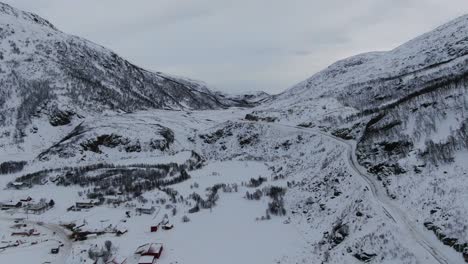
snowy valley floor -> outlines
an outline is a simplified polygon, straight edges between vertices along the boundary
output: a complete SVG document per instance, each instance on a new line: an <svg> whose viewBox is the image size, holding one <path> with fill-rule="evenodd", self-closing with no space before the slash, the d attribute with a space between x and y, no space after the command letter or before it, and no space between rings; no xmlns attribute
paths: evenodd
<svg viewBox="0 0 468 264"><path fill-rule="evenodd" d="M248 264L289 263L422 263L442 263L435 258L410 235L406 234L406 229L392 219L373 194L363 178L351 168L346 146L322 134L293 127L243 121L244 112L207 112L188 115L172 112L157 111L158 121L166 123L175 131L178 150L169 155L146 155L141 153L126 159L109 156L108 161L118 165L127 165L139 163L155 164L172 162L180 164L190 158L190 150L195 150L206 158L205 166L189 171L190 179L168 186L185 199L172 201L168 193L158 190L144 192L140 198L135 198L118 206L105 204L78 211L66 211L70 206L83 199L93 187L57 186L50 181L45 184L22 190L1 189L0 202L17 201L31 196L37 202L42 198L55 200L55 206L41 215L25 214L23 208L0 211L0 263L95 263L89 256L90 249L101 252L107 240L112 241L111 256L126 259L128 264L138 263L137 247L146 243L163 243L164 249L158 263L166 264L213 263L244 263ZM247 193L261 192L270 186L286 188L284 199L286 216L270 215L272 219L262 220L272 199L264 194L259 200L246 200ZM204 199L209 193L208 188L217 184L236 185L238 190L218 191L219 199L213 209L202 209L198 212L188 213L196 205L190 194L197 193ZM72 233L63 226L72 223L88 232L123 231L121 237L111 233L89 236L83 241L73 241L67 237ZM66 160L55 164L51 161L27 167L24 172L0 176L0 186L4 187L18 176L47 167L62 167ZM163 220L166 214L174 229L150 232L150 228ZM263 177L268 180L255 187L245 186L250 180ZM155 207L148 215L135 212L137 207ZM460 255L449 253L450 263L463 263ZM24 236L12 236L12 232L21 232L31 230L38 235ZM63 244L58 255L50 253L51 249ZM138 116L141 120L153 118L151 112ZM191 221L181 222L185 214ZM451 251L442 248L443 253Z"/></svg>

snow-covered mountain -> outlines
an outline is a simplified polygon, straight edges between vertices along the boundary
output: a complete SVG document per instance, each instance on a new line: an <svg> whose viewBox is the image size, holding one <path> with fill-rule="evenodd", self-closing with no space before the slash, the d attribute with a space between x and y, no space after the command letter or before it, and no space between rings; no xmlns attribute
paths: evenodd
<svg viewBox="0 0 468 264"><path fill-rule="evenodd" d="M46 20L36 15L18 10L6 4L0 3L0 142L0 146L13 148L19 146L28 152L35 152L27 146L21 146L28 138L38 134L49 139L59 140L87 118L99 117L106 114L128 113L147 109L192 110L220 109L232 106L249 106L250 102L221 97L209 90L204 83L181 77L176 77L159 72L155 73L139 68L111 51L84 39L63 33ZM44 147L57 142L45 142Z"/></svg>
<svg viewBox="0 0 468 264"><path fill-rule="evenodd" d="M462 223L468 216L468 207L463 203L464 192L468 187L466 183L468 143L468 16L467 14L412 40L390 51L365 53L339 61L279 95L271 102L264 105L251 114L259 117L309 128L316 128L346 140L357 140L356 152L357 160L380 181L388 195L409 209L416 211L414 217L440 238L444 244L451 246L459 252L463 251L468 240L467 225Z"/></svg>

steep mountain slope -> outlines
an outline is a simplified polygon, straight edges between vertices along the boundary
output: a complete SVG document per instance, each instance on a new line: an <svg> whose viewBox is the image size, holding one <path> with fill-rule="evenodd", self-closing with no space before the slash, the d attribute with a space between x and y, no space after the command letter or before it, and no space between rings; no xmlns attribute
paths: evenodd
<svg viewBox="0 0 468 264"><path fill-rule="evenodd" d="M286 91L270 103L261 107L251 115L305 127L316 127L347 140L357 140L357 157L359 162L382 183L390 197L409 209L414 220L422 223L447 245L462 253L468 249L467 231L468 208L464 202L463 189L467 189L466 178L468 171L466 161L468 146L468 14L387 52L376 52L363 54L339 61Z"/></svg>
<svg viewBox="0 0 468 264"><path fill-rule="evenodd" d="M281 95L280 99L301 95L305 97L332 96L337 97L351 106L361 110L379 107L388 103L408 96L431 85L435 85L461 77L468 71L465 66L468 53L468 16L463 16L432 31L414 39L388 52L374 52L358 55L338 62L319 73L289 89Z"/></svg>
<svg viewBox="0 0 468 264"><path fill-rule="evenodd" d="M149 72L132 64L111 51L81 38L65 34L37 15L15 9L0 2L0 123L3 128L0 135L21 141L27 127L37 113L49 116L51 125L56 126L67 124L74 118L104 111L119 112L130 112L146 109L170 109L175 110L188 109L217 109L235 105L247 105L243 102L236 102L224 99L220 101L203 83L184 78L173 77L166 74ZM14 128L6 131L4 127Z"/></svg>
<svg viewBox="0 0 468 264"><path fill-rule="evenodd" d="M21 11L0 2L0 148L5 153L23 152L32 158L48 149L80 127L85 128L79 136L92 140L111 135L126 138L125 142L144 140L137 135L153 141L164 137L157 131L168 131L164 128L153 130L151 125L142 127L127 125L124 130L119 124L137 122L124 117L121 121L113 115L153 109L180 110L197 110L220 109L232 106L251 106L255 103L239 98L222 96L208 89L204 83L186 78L171 76L160 72L154 73L135 66L110 50L78 37L63 33L46 20L34 14ZM79 144L78 146L68 146L77 150ZM160 148L142 148L147 150ZM67 156L64 152L60 156Z"/></svg>

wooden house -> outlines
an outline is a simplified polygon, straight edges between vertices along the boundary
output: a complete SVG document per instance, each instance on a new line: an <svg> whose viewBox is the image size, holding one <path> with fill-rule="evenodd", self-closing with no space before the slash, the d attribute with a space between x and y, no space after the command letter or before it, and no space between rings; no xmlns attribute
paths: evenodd
<svg viewBox="0 0 468 264"><path fill-rule="evenodd" d="M141 246L138 248L137 249L135 253L140 255L143 256L152 256L158 259L159 259L162 253L163 249L163 244L161 243L148 243L150 244L145 244Z"/></svg>
<svg viewBox="0 0 468 264"><path fill-rule="evenodd" d="M117 256L112 258L110 259L112 260L107 261L106 264L127 264L127 259L123 257Z"/></svg>
<svg viewBox="0 0 468 264"><path fill-rule="evenodd" d="M41 214L45 212L51 208L49 204L44 202L43 202L36 204L32 204L25 207L25 209L26 213L39 214Z"/></svg>
<svg viewBox="0 0 468 264"><path fill-rule="evenodd" d="M90 209L99 204L97 201L93 200L84 200L75 203L75 208L80 209Z"/></svg>
<svg viewBox="0 0 468 264"><path fill-rule="evenodd" d="M140 207L136 208L136 212L142 214L148 214L150 215L154 213L156 209L154 206L148 206L144 207Z"/></svg>
<svg viewBox="0 0 468 264"><path fill-rule="evenodd" d="M156 262L156 258L154 256L144 255L145 256L141 256L138 262L138 264L155 264Z"/></svg>
<svg viewBox="0 0 468 264"><path fill-rule="evenodd" d="M0 204L0 209L3 210L7 210L17 208L21 208L22 206L22 202L18 202L8 201L10 202L5 202Z"/></svg>

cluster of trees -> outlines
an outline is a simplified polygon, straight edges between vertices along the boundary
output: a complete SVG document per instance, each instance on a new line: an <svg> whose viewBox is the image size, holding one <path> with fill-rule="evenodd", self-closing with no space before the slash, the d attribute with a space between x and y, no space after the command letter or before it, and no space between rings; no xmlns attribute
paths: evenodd
<svg viewBox="0 0 468 264"><path fill-rule="evenodd" d="M286 193L286 188L274 186L270 186L272 187L266 188L265 194L271 198L271 202L268 203L268 206L267 213L280 216L286 215L286 210L284 207L284 198L283 198Z"/></svg>
<svg viewBox="0 0 468 264"><path fill-rule="evenodd" d="M167 194L170 198L172 203L176 203L178 201L183 202L184 200L183 196L181 194L180 197L178 191L173 189L174 188L166 187L164 188L159 188L159 190Z"/></svg>
<svg viewBox="0 0 468 264"><path fill-rule="evenodd" d="M468 122L465 113L468 109L468 101L466 95L468 91L468 78L465 74L462 78L448 79L439 83L435 83L408 96L389 106L383 111L379 111L367 126L363 137L358 146L366 159L374 163L384 162L390 160L395 163L399 159L408 155L415 147L404 148L398 155L394 155L394 151L381 151L386 146L380 147L379 143L383 140L392 141L425 142L424 149L417 149L419 156L422 160L433 164L448 163L452 162L456 152L468 148L467 126ZM441 133L440 127L447 123L443 121L453 119L458 120L450 123L452 127L449 135L445 135L443 140L433 141L434 136ZM375 155L375 149L381 150ZM407 130L411 133L401 133Z"/></svg>
<svg viewBox="0 0 468 264"><path fill-rule="evenodd" d="M251 193L247 191L245 197L246 199L251 200L260 200L263 195L263 192L261 190L257 189L255 192Z"/></svg>
<svg viewBox="0 0 468 264"><path fill-rule="evenodd" d="M244 185L251 188L256 188L263 184L263 183L267 181L267 178L259 176L258 178L251 178L249 182Z"/></svg>
<svg viewBox="0 0 468 264"><path fill-rule="evenodd" d="M440 142L436 143L431 140L425 142L426 149L418 154L424 159L434 164L454 162L454 158L455 152L460 150L461 148L468 149L468 119L465 119L462 123L461 127L457 130L452 132L452 135L448 136L445 142Z"/></svg>
<svg viewBox="0 0 468 264"><path fill-rule="evenodd" d="M15 78L18 82L19 91L23 99L17 110L18 111L17 118L15 136L15 143L19 143L23 141L23 137L25 136L25 128L30 124L33 117L40 108L42 108L48 99L49 100L53 99L56 97L53 93L53 87L46 81L26 81L20 78L15 74Z"/></svg>
<svg viewBox="0 0 468 264"><path fill-rule="evenodd" d="M210 209L217 205L216 204L216 203L219 199L219 191L221 190L224 192L238 192L238 185L234 183L235 184L225 184L223 183L219 184L215 184L214 186L210 187L207 188L208 193L206 199L204 199L197 193L193 193L188 197L196 202L195 206L190 209L189 208L189 213L195 213L199 211L201 210L199 209Z"/></svg>
<svg viewBox="0 0 468 264"><path fill-rule="evenodd" d="M64 186L75 185L79 185L83 187L92 186L94 187L92 191L87 193L88 198L97 199L101 199L104 195L127 194L131 194L135 197L140 196L144 191L148 191L157 188L166 192L175 204L178 194L175 190L164 187L176 184L191 178L186 169L192 165L171 163L153 165L147 164L141 164L126 166L117 166L110 164L97 164L86 166L44 170L24 175L16 179L17 182L25 182L32 185L36 184L40 184L52 173L60 174L52 180L55 184Z"/></svg>
<svg viewBox="0 0 468 264"><path fill-rule="evenodd" d="M5 161L7 162L0 163L0 174L7 174L14 173L22 171L24 167L27 163L26 161Z"/></svg>
<svg viewBox="0 0 468 264"><path fill-rule="evenodd" d="M269 186L262 189L262 190L258 189L251 193L247 191L245 197L246 199L251 200L260 200L264 196L268 196L271 200L268 205L265 216L262 216L260 220L266 220L270 219L271 215L283 216L286 215L286 210L284 206L284 196L286 193L286 188L274 186Z"/></svg>
<svg viewBox="0 0 468 264"><path fill-rule="evenodd" d="M212 187L208 188L209 193L208 191L207 198L203 199L198 193L194 193L190 195L190 198L194 200L197 203L194 207L189 210L189 213L193 213L197 212L201 209L210 209L214 207L219 198L218 191L220 189L227 185L223 184L217 184Z"/></svg>
<svg viewBox="0 0 468 264"><path fill-rule="evenodd" d="M113 246L112 248L112 243L109 239L104 242L104 246L100 248L96 245L88 250L88 257L97 263L99 263L100 258L103 262L100 263L105 263L110 260L112 256Z"/></svg>

